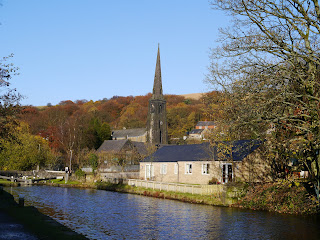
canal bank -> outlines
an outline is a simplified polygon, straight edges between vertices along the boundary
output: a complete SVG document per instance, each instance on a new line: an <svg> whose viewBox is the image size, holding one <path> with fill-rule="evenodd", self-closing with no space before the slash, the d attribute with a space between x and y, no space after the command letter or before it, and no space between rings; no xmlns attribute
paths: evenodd
<svg viewBox="0 0 320 240"><path fill-rule="evenodd" d="M0 224L6 228L0 231L0 239L28 239L32 240L41 239L55 239L78 240L87 239L82 235L75 232L51 218L39 212L37 208L30 206L19 206L19 204L15 202L14 197L9 193L3 190L1 185L0 187Z"/></svg>
<svg viewBox="0 0 320 240"><path fill-rule="evenodd" d="M271 183L247 184L230 184L222 187L224 190L218 194L204 195L170 191L160 190L150 188L134 187L126 185L119 185L104 183L98 183L96 188L111 191L125 192L147 196L166 199L178 200L184 202L203 204L215 206L221 206L246 209L255 210L260 210L279 213L302 215L319 215L320 211L319 202L316 198L311 183L304 182L284 181L286 180Z"/></svg>
<svg viewBox="0 0 320 240"><path fill-rule="evenodd" d="M141 195L151 197L166 199L176 200L184 202L202 204L214 206L219 206L257 210L262 210L271 212L304 215L319 215L320 211L319 207L319 203L315 197L314 190L310 184L306 182L297 182L286 180L271 183L247 184L231 184L220 186L223 191L213 194L207 195L195 194L180 192L162 190L135 186L131 186L124 184L116 184L108 182L82 183L76 181L65 183L64 180L58 180L38 183L34 185L46 185L58 187L94 189Z"/></svg>
<svg viewBox="0 0 320 240"><path fill-rule="evenodd" d="M122 194L118 192L93 189L71 188L44 186L22 186L20 187L8 187L4 189L11 193L17 199L19 195L24 194L26 206L35 206L44 214L48 216L91 239L236 239L319 239L320 232L319 225L319 219L309 216L301 216L285 214L277 214L265 211L253 211L236 208L211 206L203 204L192 204L179 201L174 201L161 198L147 197L136 194Z"/></svg>
<svg viewBox="0 0 320 240"><path fill-rule="evenodd" d="M152 188L148 188L136 186L131 186L124 184L116 184L105 182L98 182L94 184L57 184L59 183L49 184L53 186L68 187L93 188L103 190L135 194L151 197L166 199L176 200L184 202L202 204L214 206L220 206L255 210L259 210L280 213L303 215L320 215L319 203L315 195L311 184L307 182L298 182L286 180L269 183L260 183L250 184L236 183L220 186L219 187L220 190L209 195L201 194L194 194L182 192L161 190Z"/></svg>

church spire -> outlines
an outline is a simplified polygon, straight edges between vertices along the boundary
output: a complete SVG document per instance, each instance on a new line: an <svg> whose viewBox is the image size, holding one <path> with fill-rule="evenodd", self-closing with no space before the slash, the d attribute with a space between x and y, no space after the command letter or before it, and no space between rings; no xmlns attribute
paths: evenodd
<svg viewBox="0 0 320 240"><path fill-rule="evenodd" d="M158 45L158 49L156 65L154 80L153 92L152 99L164 99L163 95L162 84L161 71L160 56L160 52L159 43Z"/></svg>
<svg viewBox="0 0 320 240"><path fill-rule="evenodd" d="M157 57L155 74L154 81L153 92L152 96L149 100L149 105L147 125L147 141L151 143L156 145L161 144L167 144L168 142L167 122L166 115L166 101L163 95L162 87L161 70L160 59L160 55L159 44L158 49Z"/></svg>

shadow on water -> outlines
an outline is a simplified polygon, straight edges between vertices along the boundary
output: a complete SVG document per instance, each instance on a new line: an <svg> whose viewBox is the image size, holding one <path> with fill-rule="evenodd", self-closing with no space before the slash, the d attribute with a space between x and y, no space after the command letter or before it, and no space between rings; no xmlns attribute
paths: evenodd
<svg viewBox="0 0 320 240"><path fill-rule="evenodd" d="M92 239L188 239L319 239L320 231L318 218L276 214L260 211L246 210L222 207L216 207L186 203L171 200L159 199L135 195L89 189L62 188L45 186L33 186L6 189L16 197L20 194L25 194L26 204L35 206L41 211L74 230Z"/></svg>

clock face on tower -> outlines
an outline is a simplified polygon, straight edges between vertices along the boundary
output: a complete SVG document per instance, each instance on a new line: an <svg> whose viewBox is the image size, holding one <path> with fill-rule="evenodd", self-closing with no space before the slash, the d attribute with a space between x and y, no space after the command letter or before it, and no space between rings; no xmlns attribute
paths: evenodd
<svg viewBox="0 0 320 240"><path fill-rule="evenodd" d="M160 125L163 125L163 123L164 122L160 121Z"/></svg>

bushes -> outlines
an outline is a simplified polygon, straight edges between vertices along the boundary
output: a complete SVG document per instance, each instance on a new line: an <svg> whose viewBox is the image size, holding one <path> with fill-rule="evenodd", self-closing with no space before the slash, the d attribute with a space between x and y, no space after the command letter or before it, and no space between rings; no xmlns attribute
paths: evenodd
<svg viewBox="0 0 320 240"><path fill-rule="evenodd" d="M263 210L272 211L280 213L301 214L314 214L319 213L319 203L316 199L316 197L308 192L305 185L298 182L284 181L280 181L282 182L268 183L250 186L246 195L235 205L242 208L246 208L258 210Z"/></svg>
<svg viewBox="0 0 320 240"><path fill-rule="evenodd" d="M81 169L80 168L76 170L75 173L75 174L77 177L79 179L85 176L85 172Z"/></svg>

